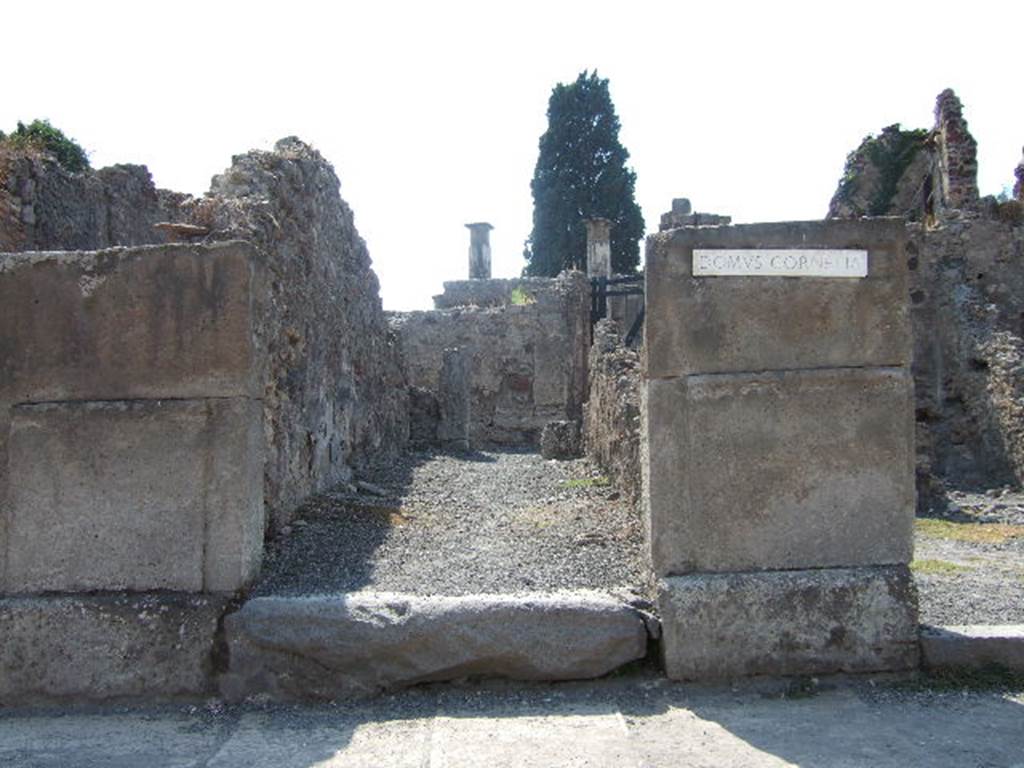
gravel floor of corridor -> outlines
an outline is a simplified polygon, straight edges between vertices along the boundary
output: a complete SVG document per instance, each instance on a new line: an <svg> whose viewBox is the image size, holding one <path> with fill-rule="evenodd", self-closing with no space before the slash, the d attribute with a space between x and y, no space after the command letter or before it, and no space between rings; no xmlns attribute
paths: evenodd
<svg viewBox="0 0 1024 768"><path fill-rule="evenodd" d="M918 587L922 623L934 625L989 624L1024 624L1024 493L1008 490L992 490L986 493L951 491L942 505L916 520L915 553L912 567Z"/></svg>
<svg viewBox="0 0 1024 768"><path fill-rule="evenodd" d="M288 595L369 590L448 595L545 591L584 588L616 592L628 600L649 601L651 589L644 560L642 523L634 505L586 460L550 461L533 452L499 449L461 455L436 452L412 452L387 465L376 467L353 485L342 486L309 501L268 549L262 575L252 593Z"/></svg>

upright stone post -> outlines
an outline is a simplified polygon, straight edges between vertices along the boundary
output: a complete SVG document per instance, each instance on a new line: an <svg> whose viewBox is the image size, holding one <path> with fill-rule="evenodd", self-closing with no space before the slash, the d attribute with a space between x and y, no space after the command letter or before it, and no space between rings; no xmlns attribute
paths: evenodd
<svg viewBox="0 0 1024 768"><path fill-rule="evenodd" d="M440 416L438 428L438 439L442 447L459 451L468 451L470 447L469 435L470 421L471 374L468 356L461 348L448 348L443 351L442 367L439 380L438 396Z"/></svg>
<svg viewBox="0 0 1024 768"><path fill-rule="evenodd" d="M587 235L587 247L586 260L588 277L611 277L611 257L610 232L613 222L602 217L585 220Z"/></svg>
<svg viewBox="0 0 1024 768"><path fill-rule="evenodd" d="M903 222L886 219L679 228L648 237L646 264L646 338L648 361L644 399L643 494L652 563L658 578L666 672L673 679L718 679L749 675L816 674L910 669L917 665L917 604L910 572L915 499L913 395Z"/></svg>
<svg viewBox="0 0 1024 768"><path fill-rule="evenodd" d="M489 242L489 233L494 227L488 222L478 222L464 225L470 230L469 265L469 279L491 279L491 250Z"/></svg>

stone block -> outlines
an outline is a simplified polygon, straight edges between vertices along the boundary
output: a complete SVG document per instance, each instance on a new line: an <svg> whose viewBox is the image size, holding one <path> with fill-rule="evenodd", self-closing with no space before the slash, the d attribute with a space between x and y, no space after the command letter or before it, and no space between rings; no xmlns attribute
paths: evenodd
<svg viewBox="0 0 1024 768"><path fill-rule="evenodd" d="M907 301L907 273L903 249L905 235L901 219L863 221L798 222L680 229L650 237L647 244L645 342L648 348L648 376L653 379L699 373L739 372L849 366L905 366L910 362L910 334ZM794 248L857 249L868 250L867 278L762 277L695 277L691 274L694 248Z"/></svg>
<svg viewBox="0 0 1024 768"><path fill-rule="evenodd" d="M263 371L255 335L256 306L261 296L262 271L250 245L238 242L204 246L153 246L82 253L73 252L8 254L0 257L0 399L16 404L59 401L234 396L262 397Z"/></svg>
<svg viewBox="0 0 1024 768"><path fill-rule="evenodd" d="M922 628L921 637L922 663L929 668L981 668L995 666L1018 672L1024 672L1024 625L972 625Z"/></svg>
<svg viewBox="0 0 1024 768"><path fill-rule="evenodd" d="M566 460L578 458L582 452L580 422L560 420L549 422L542 430L540 444L542 457L546 459Z"/></svg>
<svg viewBox="0 0 1024 768"><path fill-rule="evenodd" d="M0 706L143 697L147 700L198 697L211 693L216 630L227 599L213 596L162 593L125 595L89 595L0 598Z"/></svg>
<svg viewBox="0 0 1024 768"><path fill-rule="evenodd" d="M245 398L223 399L62 403L13 407L8 448L11 483L7 520L7 590L13 592L119 590L233 591L245 584L257 571L262 551L263 525L262 473L263 467L262 403Z"/></svg>
<svg viewBox="0 0 1024 768"><path fill-rule="evenodd" d="M648 462L644 496L649 518L652 559L657 575L673 575L699 571L717 572L908 563L911 557L914 502L913 381L902 369L839 369L835 370L696 376L647 382Z"/></svg>
<svg viewBox="0 0 1024 768"><path fill-rule="evenodd" d="M278 699L329 698L368 693L429 681L453 680L470 676L503 677L525 680L560 680L598 677L646 654L647 630L640 612L612 597L592 591L513 595L419 596L390 593L356 593L302 597L259 597L250 600L224 620L231 667L220 685L229 700L265 692Z"/></svg>
<svg viewBox="0 0 1024 768"><path fill-rule="evenodd" d="M438 390L439 416L437 435L441 445L455 450L466 451L470 450L470 432L472 377L471 358L465 350L457 348L448 348L443 351Z"/></svg>
<svg viewBox="0 0 1024 768"><path fill-rule="evenodd" d="M663 579L659 586L659 605L662 621L663 652L667 677L677 680L718 680L758 675L796 675L911 670L918 664L918 635L916 591L906 566L870 568L805 570L738 574L703 574Z"/></svg>

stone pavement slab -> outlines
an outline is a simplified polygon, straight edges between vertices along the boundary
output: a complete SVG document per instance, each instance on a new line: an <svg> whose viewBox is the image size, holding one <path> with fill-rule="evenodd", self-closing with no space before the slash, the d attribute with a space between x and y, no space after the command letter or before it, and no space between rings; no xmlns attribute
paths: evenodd
<svg viewBox="0 0 1024 768"><path fill-rule="evenodd" d="M222 706L143 709L0 711L0 764L7 768L85 768L141 766L148 768L324 768L373 767L462 768L466 766L587 766L591 768L646 768L810 766L814 768L893 767L898 766L1024 768L1024 692L934 691L918 686L903 687L857 679L800 687L791 682L746 684L738 688L685 686L642 675L580 684L475 684L425 687L367 701L336 706Z"/></svg>

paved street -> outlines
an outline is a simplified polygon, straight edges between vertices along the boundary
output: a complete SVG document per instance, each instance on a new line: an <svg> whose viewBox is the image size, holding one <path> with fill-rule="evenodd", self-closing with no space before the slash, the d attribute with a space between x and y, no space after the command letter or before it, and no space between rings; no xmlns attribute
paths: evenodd
<svg viewBox="0 0 1024 768"><path fill-rule="evenodd" d="M384 767L449 768L479 766L630 768L827 766L898 766L1024 768L1024 695L989 692L932 691L855 681L811 687L777 684L716 689L674 685L653 677L640 676L593 683L531 686L494 684L421 689L360 704L226 708L215 702L196 707L16 712L0 714L0 764L8 768L139 768L243 768Z"/></svg>

